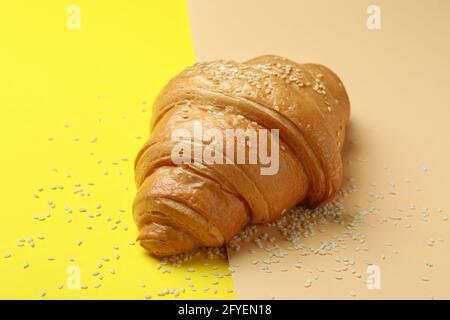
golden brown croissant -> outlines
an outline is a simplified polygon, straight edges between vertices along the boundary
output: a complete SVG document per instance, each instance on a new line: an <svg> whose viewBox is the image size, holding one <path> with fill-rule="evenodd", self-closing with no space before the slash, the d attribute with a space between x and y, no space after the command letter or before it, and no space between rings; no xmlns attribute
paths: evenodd
<svg viewBox="0 0 450 320"><path fill-rule="evenodd" d="M136 157L135 166L135 176L138 189L133 208L141 245L155 256L166 256L191 251L200 247L221 246L242 230L249 223L260 223L272 221L280 217L286 210L300 203L310 206L316 206L332 198L342 185L342 165L341 152L350 110L349 99L342 83L337 75L324 66L315 64L299 64L279 56L266 55L241 63L230 61L218 61L196 64L188 68L169 82L156 99L153 110L151 135ZM261 141L264 130L278 129L279 141L274 133L266 135L269 154L274 155L278 151L278 167L275 174L262 174L262 169L268 166L257 154L257 163L236 162L236 156L230 159L223 141L217 138L221 132L226 137L229 128L240 129L246 132L258 132L257 141ZM212 148L223 161L204 163L194 156L192 161L178 162L173 161L173 152L181 142L193 148ZM203 132L209 130L215 132L215 136L199 136L195 134L195 125L201 123ZM251 144L247 139L244 145L245 159L250 159ZM193 133L188 138L176 135L175 132ZM237 142L232 148L235 153L240 153Z"/></svg>

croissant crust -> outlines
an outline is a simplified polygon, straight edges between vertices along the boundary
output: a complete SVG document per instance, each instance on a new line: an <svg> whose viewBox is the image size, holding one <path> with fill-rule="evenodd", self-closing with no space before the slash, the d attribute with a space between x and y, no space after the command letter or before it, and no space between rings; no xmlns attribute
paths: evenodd
<svg viewBox="0 0 450 320"><path fill-rule="evenodd" d="M298 204L315 207L329 200L337 193L342 183L342 163L341 152L345 137L345 130L349 119L350 105L346 90L337 75L324 66L316 64L299 64L282 57L266 55L241 63L223 60L196 64L188 68L170 81L160 93L154 102L150 137L138 153L135 162L135 181L138 189L133 207L134 216L139 232L138 239L143 247L156 256L166 256L190 251L203 246L221 246L242 230L248 223L262 223L276 220L288 209ZM207 164L198 162L175 164L170 156L177 142L173 137L174 130L182 129L193 133L194 123L201 123L203 130L212 129L222 132L229 128L246 130L279 129L279 167L277 173L272 175L262 175L260 170L263 164ZM208 146L217 141L192 140L192 145Z"/></svg>

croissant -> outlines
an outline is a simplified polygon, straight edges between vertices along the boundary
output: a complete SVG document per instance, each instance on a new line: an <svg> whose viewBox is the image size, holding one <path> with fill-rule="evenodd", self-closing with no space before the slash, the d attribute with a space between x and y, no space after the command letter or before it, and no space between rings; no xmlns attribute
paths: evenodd
<svg viewBox="0 0 450 320"><path fill-rule="evenodd" d="M153 255L160 257L188 252L201 247L218 247L229 241L248 224L271 222L280 217L290 208L298 204L315 207L331 199L340 188L343 180L341 152L350 111L349 98L343 85L337 75L324 66L316 64L298 64L288 59L272 55L264 55L242 63L221 60L193 65L171 80L154 101L150 137L138 153L135 162L135 181L138 189L133 206L134 219L138 227L140 244ZM248 135L241 151L237 143L229 145L217 137L226 137L229 129L245 132L257 132L257 141L267 140L267 155L278 155L278 166L275 174L262 174L264 168L269 169L259 153L253 153ZM224 161L207 162L191 155L202 148L208 149L215 159ZM179 153L185 161L174 161L174 150L180 147L180 143L187 148ZM245 150L244 158L257 157L256 163L239 162L235 160ZM207 136L200 136L194 131L200 123L204 132L215 132Z"/></svg>

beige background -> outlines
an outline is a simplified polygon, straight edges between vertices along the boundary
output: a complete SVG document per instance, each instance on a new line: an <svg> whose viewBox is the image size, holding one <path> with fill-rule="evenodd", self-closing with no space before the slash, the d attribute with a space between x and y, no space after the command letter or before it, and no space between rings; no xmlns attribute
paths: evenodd
<svg viewBox="0 0 450 320"><path fill-rule="evenodd" d="M282 1L230 0L190 0L189 7L197 61L225 58L244 60L260 54L272 53L282 55L300 62L317 62L327 65L339 75L346 86L352 105L351 121L344 155L346 178L352 178L358 190L345 199L346 216L360 210L373 210L342 244L342 248L332 255L322 256L311 254L301 257L301 251L292 251L277 263L271 265L271 274L260 270L265 253L250 242L239 252L230 251L230 263L236 266L233 278L237 298L276 298L299 299L326 298L423 298L450 299L450 153L449 148L450 126L450 1L443 0L423 1L328 1L286 0ZM316 246L345 230L345 226L328 224L319 235L303 240L305 246ZM366 267L371 263L378 265L381 271L381 290L369 290L366 286ZM382 28L373 32L366 27L367 7L371 4L380 5ZM303 268L293 267L301 259ZM308 289L304 284L308 278L312 283Z"/></svg>

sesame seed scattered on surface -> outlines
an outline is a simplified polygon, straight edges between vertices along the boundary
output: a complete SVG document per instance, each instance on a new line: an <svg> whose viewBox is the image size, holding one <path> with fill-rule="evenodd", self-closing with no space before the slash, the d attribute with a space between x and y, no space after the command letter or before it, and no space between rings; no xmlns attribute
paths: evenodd
<svg viewBox="0 0 450 320"><path fill-rule="evenodd" d="M304 286L306 288L307 288L311 287L312 283L313 282L309 279L307 279L306 281L305 279Z"/></svg>

